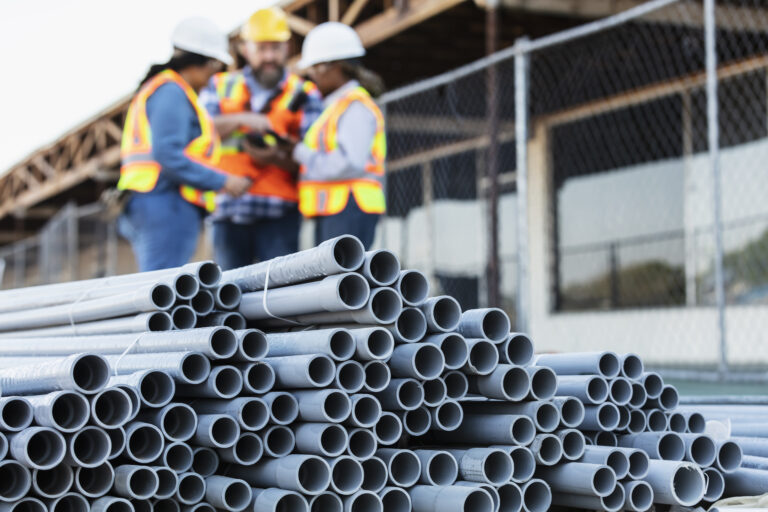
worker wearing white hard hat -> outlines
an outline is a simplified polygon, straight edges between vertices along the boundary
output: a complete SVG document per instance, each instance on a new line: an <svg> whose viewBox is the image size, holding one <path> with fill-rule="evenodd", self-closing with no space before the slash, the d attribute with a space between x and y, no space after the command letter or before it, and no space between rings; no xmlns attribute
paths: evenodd
<svg viewBox="0 0 768 512"><path fill-rule="evenodd" d="M305 69L324 97L324 110L307 132L302 142L293 147L293 158L301 164L299 187L299 208L304 216L315 219L315 243L344 234L356 235L368 249L372 245L378 220L385 211L384 179L385 173L386 144L384 118L380 110L372 98L383 92L383 84L378 76L362 67L360 60L365 54L365 50L356 32L349 26L334 21L319 25L309 32L303 43L299 67Z"/></svg>
<svg viewBox="0 0 768 512"><path fill-rule="evenodd" d="M250 180L237 176L229 176L217 168L220 152L220 142L212 121L203 107L199 105L197 95L215 73L231 62L226 35L207 19L191 18L180 22L172 33L173 55L166 63L153 65L142 82L128 109L121 147L121 174L117 189L130 191L131 195L120 219L120 231L131 243L141 272L184 265L192 256L196 249L202 218L215 207L215 191L224 191L231 195L241 195L250 187Z"/></svg>

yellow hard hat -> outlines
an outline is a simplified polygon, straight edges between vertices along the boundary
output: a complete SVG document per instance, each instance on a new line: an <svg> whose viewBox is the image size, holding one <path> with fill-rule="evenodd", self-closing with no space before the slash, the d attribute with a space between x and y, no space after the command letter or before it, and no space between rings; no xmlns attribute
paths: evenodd
<svg viewBox="0 0 768 512"><path fill-rule="evenodd" d="M288 41L291 37L291 32L288 25L287 17L283 10L277 7L272 7L261 9L253 13L249 19L242 27L240 36L243 40L257 42L283 42Z"/></svg>

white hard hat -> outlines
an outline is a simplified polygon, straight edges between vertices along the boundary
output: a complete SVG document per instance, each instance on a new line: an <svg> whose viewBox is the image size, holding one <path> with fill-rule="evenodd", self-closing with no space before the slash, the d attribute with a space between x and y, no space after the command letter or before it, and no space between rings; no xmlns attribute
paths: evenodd
<svg viewBox="0 0 768 512"><path fill-rule="evenodd" d="M358 34L350 26L337 22L326 22L317 26L309 32L303 42L301 58L298 64L300 68L305 69L317 64L361 57L366 53Z"/></svg>
<svg viewBox="0 0 768 512"><path fill-rule="evenodd" d="M232 64L233 60L228 50L228 37L213 22L205 18L193 17L181 21L174 29L171 38L173 46L178 49L217 59L227 65Z"/></svg>

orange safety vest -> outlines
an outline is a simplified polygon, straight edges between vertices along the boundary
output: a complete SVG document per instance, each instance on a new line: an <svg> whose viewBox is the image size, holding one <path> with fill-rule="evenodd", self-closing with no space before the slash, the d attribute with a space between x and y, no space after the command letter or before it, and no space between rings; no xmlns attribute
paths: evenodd
<svg viewBox="0 0 768 512"><path fill-rule="evenodd" d="M366 168L357 176L336 181L310 181L302 178L299 184L299 208L304 216L309 217L335 215L346 208L350 193L354 196L358 206L364 212L374 214L383 214L386 210L383 184L385 172L386 142L384 118L380 110L367 91L361 87L355 87L340 99L327 107L309 129L304 139L303 143L311 149L325 153L332 152L338 148L337 132L340 118L353 102L360 102L373 113L376 119L376 133L371 143L370 154ZM301 173L305 173L304 166Z"/></svg>
<svg viewBox="0 0 768 512"><path fill-rule="evenodd" d="M228 173L248 177L254 181L248 192L253 195L278 197L291 202L298 202L297 186L291 173L279 167L271 165L263 167L256 166L250 157L242 148L242 142L247 133L247 128L243 127L236 130L222 142L222 157L219 166ZM308 94L316 90L315 84L301 79L297 74L289 74L279 94L270 101L266 114L272 125L274 132L281 136L299 137L303 114L301 110L292 108L292 104L300 93ZM251 110L250 103L251 96L243 71L218 73L213 79L219 101L219 107L222 114L238 113ZM269 143L269 134L264 139Z"/></svg>
<svg viewBox="0 0 768 512"><path fill-rule="evenodd" d="M133 98L128 110L121 145L121 158L122 162L119 181L117 187L121 190L132 190L140 192L149 192L154 189L161 171L161 165L153 158L151 129L146 110L147 100L159 87L167 83L175 83L184 91L196 112L202 133L190 142L184 150L185 157L207 167L217 166L221 151L219 138L215 131L213 123L206 110L198 104L197 94L179 74L172 70L164 70L148 81ZM180 195L186 200L211 212L215 209L215 191L201 191L183 184L180 188Z"/></svg>

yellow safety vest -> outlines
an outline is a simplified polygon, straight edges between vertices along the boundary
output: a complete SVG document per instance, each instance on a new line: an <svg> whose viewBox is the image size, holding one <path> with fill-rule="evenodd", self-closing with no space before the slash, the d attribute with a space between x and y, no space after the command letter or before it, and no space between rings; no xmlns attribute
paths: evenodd
<svg viewBox="0 0 768 512"><path fill-rule="evenodd" d="M206 110L198 104L196 93L180 75L172 70L164 70L148 81L139 91L133 99L128 110L121 145L121 164L120 177L117 187L121 190L133 190L139 192L148 192L154 189L161 171L161 166L153 157L151 129L146 110L147 99L161 86L167 83L175 83L185 92L197 115L201 130L201 134L187 145L184 151L185 156L196 162L208 167L214 167L219 162L221 150L219 138L215 131L213 123ZM186 200L211 212L215 209L215 191L201 191L183 184L180 188L180 195Z"/></svg>
<svg viewBox="0 0 768 512"><path fill-rule="evenodd" d="M302 167L299 185L299 208L304 216L309 217L334 215L342 211L346 206L351 192L362 212L380 214L386 211L383 183L385 173L386 143L384 120L382 113L367 91L360 86L351 90L340 99L326 108L306 133L303 143L313 150L328 153L338 148L338 124L342 115L353 102L360 102L373 113L376 119L376 132L370 148L370 153L366 167L359 175L335 181L312 181L304 179L305 169Z"/></svg>

